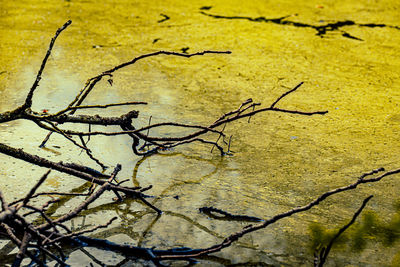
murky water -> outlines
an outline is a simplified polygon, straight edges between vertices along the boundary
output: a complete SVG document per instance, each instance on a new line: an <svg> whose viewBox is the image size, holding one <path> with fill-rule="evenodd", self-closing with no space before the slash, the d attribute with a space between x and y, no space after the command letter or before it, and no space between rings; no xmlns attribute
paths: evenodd
<svg viewBox="0 0 400 267"><path fill-rule="evenodd" d="M158 155L142 160L131 153L129 139L124 137L94 138L89 144L96 155L110 166L120 163L124 167L120 177L132 177L132 185L152 186L153 204L166 212L160 217L135 201L126 201L118 205L109 205L111 198L106 198L73 222L75 229L97 224L116 214L120 219L108 229L95 235L119 242L126 242L149 247L168 248L174 246L205 247L221 241L226 236L242 227L245 223L212 220L197 211L202 206L212 206L234 213L266 218L308 202L327 190L353 182L361 173L380 167L388 169L399 167L400 133L400 5L394 1L155 1L73 1L0 1L0 110L5 111L23 102L54 31L70 18L74 22L59 38L34 101L34 109L56 111L72 99L87 79L117 64L142 54L162 50L195 52L205 50L232 50L232 55L209 55L190 59L162 56L147 59L120 71L114 76L114 85L101 84L87 100L87 104L127 101L148 101L149 106L141 108L137 125L146 125L151 115L153 122L173 121L200 124L208 124L250 97L267 105L288 89L303 81L303 87L279 103L280 107L309 111L329 110L328 115L308 117L275 113L259 114L250 121L234 122L225 129L233 138L232 148L234 156L221 158L217 152L210 154L210 147L199 145L181 147L164 155ZM327 266L377 266L398 264L398 210L395 205L398 199L399 176L393 176L379 183L333 197L310 211L285 219L266 229L245 237L232 247L199 262L205 265L226 265L240 263L266 263L274 265L311 266L313 259L312 246L326 235L348 222L366 196L374 195L364 214L332 251ZM28 122L19 121L0 125L0 141L58 161L75 161L95 167L81 152L59 137L52 137L47 150L37 148L46 133ZM0 154L0 188L9 199L23 196L44 171ZM82 181L53 172L43 189L83 190ZM70 263L84 265L94 261L79 250L71 254ZM88 251L106 264L116 263L123 259L95 250ZM115 108L107 111L108 116L126 112L128 108ZM57 214L77 203L76 199L67 201ZM4 247L2 253L10 252Z"/></svg>

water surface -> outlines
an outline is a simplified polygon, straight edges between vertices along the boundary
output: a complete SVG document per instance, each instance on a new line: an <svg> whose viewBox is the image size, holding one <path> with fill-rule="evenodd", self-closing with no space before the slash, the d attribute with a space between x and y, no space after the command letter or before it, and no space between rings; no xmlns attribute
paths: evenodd
<svg viewBox="0 0 400 267"><path fill-rule="evenodd" d="M117 72L112 88L105 82L98 86L85 104L143 101L149 102L148 107L141 107L137 126L146 125L151 115L154 123L168 121L202 124L211 123L222 114L236 108L249 97L266 105L303 80L305 85L281 102L278 107L308 111L329 110L328 115L308 117L276 113L259 114L248 123L244 120L227 126L226 132L233 135L233 156L220 157L218 153L203 145L191 145L144 159L135 156L130 150L131 142L127 137L95 138L89 143L95 155L111 167L122 163L123 169L120 176L132 178L132 185L152 186L153 204L166 212L160 217L138 202L127 200L123 203L110 205L112 196L103 198L95 207L73 221L75 229L97 224L116 215L120 218L107 230L99 232L96 236L149 247L168 248L180 246L205 247L222 241L224 237L246 225L246 223L213 220L198 212L199 207L212 206L234 213L266 218L307 203L325 191L351 183L362 173L380 167L391 169L399 167L400 97L400 36L399 5L392 1L162 1L1 1L0 32L0 110L5 111L23 102L55 30L70 18L73 23L58 39L34 101L34 109L56 111L72 100L86 80L115 65L142 54L160 50L196 52L206 50L231 50L232 55L210 55L188 59L168 56L150 58ZM328 266L358 266L397 265L399 247L396 224L399 177L393 176L379 183L336 196L308 212L293 216L256 233L247 236L229 248L199 262L204 265L224 265L253 262L287 266L312 265L313 257L312 245L327 231L332 231L347 223L364 198L370 194L375 196L364 212L367 216L358 220L338 246L334 247L328 260ZM37 148L46 133L29 122L18 121L0 125L0 138L2 142L57 161L74 161L96 167L83 153L60 137L53 137L45 150ZM22 197L43 173L43 169L0 155L0 188L8 199ZM80 180L53 172L42 190L85 190ZM97 250L87 250L106 264L115 264L123 259ZM88 264L94 261L78 250L71 254L70 264ZM129 108L113 108L103 114L116 115L127 112ZM75 199L66 201L64 207L57 210L57 215L79 202ZM394 234L394 241L390 243L382 233L385 229ZM362 227L369 217L377 231Z"/></svg>

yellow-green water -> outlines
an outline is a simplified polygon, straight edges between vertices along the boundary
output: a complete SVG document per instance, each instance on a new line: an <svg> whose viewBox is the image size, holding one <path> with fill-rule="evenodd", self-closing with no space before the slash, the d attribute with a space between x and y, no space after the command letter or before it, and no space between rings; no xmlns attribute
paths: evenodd
<svg viewBox="0 0 400 267"><path fill-rule="evenodd" d="M244 214L265 218L304 204L327 190L353 182L361 173L380 167L391 169L399 167L400 137L400 29L388 26L400 26L400 4L394 1L101 1L0 1L0 111L5 111L23 102L55 30L70 18L73 23L58 39L34 101L34 108L54 111L68 103L88 79L117 64L142 54L160 50L179 51L185 47L189 53L205 50L231 50L232 55L210 55L188 59L164 56L147 59L120 71L114 76L114 85L100 84L86 104L141 100L150 103L141 110L137 125L145 125L152 114L154 122L173 121L197 124L211 123L223 113L236 108L243 101L250 98L267 105L288 89L303 81L305 85L280 103L280 107L309 111L328 110L328 115L308 117L275 113L258 114L249 124L245 121L233 123L227 127L227 133L233 134L232 150L236 152L233 157L221 157L207 146L193 145L179 148L167 155L156 155L142 161L131 153L129 138L94 138L89 144L97 156L111 166L121 163L123 167L121 177L133 177L132 184L142 186L153 185L154 204L166 213L159 218L138 203L128 201L118 206L105 205L112 200L104 197L103 205L85 214L84 224L93 225L117 214L120 218L109 230L99 234L116 241L127 241L144 246L166 248L173 246L206 247L219 241L245 224L210 220L197 209L209 205L237 214ZM399 176L393 176L379 183L331 198L313 210L292 217L244 238L237 244L200 263L207 265L261 262L277 265L311 265L313 258L311 246L320 236L317 230L323 227L332 230L346 223L368 194L376 195L368 205L364 222L373 220L379 233L368 231L360 224L352 227L339 247L334 247L328 260L328 266L369 266L396 265L398 242L387 243L380 233L389 227L394 234L400 230L395 225L397 210L394 206L398 198ZM58 161L76 161L95 166L60 137L53 137L46 151L37 148L46 133L28 122L19 121L0 125L0 141ZM45 171L0 155L0 188L9 199L23 196ZM354 21L357 25L346 26L320 37L314 28L244 19L217 18L200 13L203 6L211 6L209 10L202 9L208 15L275 18L290 16L285 20L316 26L343 21ZM71 190L80 186L82 181L53 172L43 189ZM78 251L71 254L71 264L90 262ZM356 249L354 244L360 237L367 242L362 249ZM116 108L106 112L115 115L127 112L126 108ZM103 253L92 252L107 262L110 257ZM360 24L385 24L385 27L367 27ZM72 207L77 200L71 200L65 204ZM82 218L77 218L75 227L82 223ZM347 38L344 33L362 40ZM160 22L163 18L166 14L170 19Z"/></svg>

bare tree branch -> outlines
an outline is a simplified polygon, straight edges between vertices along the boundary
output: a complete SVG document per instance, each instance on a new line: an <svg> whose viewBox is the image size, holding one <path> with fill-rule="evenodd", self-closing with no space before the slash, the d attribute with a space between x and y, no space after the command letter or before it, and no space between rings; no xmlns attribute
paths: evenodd
<svg viewBox="0 0 400 267"><path fill-rule="evenodd" d="M52 39L50 43L49 47L38 72L34 83L33 84L27 96L24 104L24 108L30 108L32 105L32 98L35 90L38 86L41 79L41 76L51 52L57 38L63 30L64 30L73 22L69 19L65 24L56 31L55 35Z"/></svg>
<svg viewBox="0 0 400 267"><path fill-rule="evenodd" d="M340 235L344 233L355 221L365 207L366 205L373 196L373 195L368 196L370 197L365 198L362 204L359 209L355 212L350 222L341 228L339 230L335 235L330 241L327 246L321 249L320 254L318 260L314 264L315 266L322 267L326 261L327 258L333 245Z"/></svg>

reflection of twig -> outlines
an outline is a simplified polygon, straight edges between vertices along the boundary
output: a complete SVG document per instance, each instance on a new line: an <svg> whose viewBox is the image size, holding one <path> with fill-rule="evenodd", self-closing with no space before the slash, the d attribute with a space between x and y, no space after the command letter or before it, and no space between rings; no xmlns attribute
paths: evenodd
<svg viewBox="0 0 400 267"><path fill-rule="evenodd" d="M264 220L261 219L256 217L243 215L235 215L219 209L212 207L203 207L199 209L199 211L206 214L212 218L214 219L232 221L240 221L255 222L259 222Z"/></svg>
<svg viewBox="0 0 400 267"><path fill-rule="evenodd" d="M108 223L98 225L89 229L84 230L71 233L63 235L46 243L46 242L43 243L48 245L58 242L63 239L66 238L78 236L84 234L90 233L95 231L101 228L105 228L109 226L113 221L117 219L117 217L113 217L112 219L107 222Z"/></svg>
<svg viewBox="0 0 400 267"><path fill-rule="evenodd" d="M108 266L103 263L103 262L99 260L85 249L84 248L80 248L79 250L88 257L95 263L101 266ZM93 265L94 264L90 263L90 266L93 267Z"/></svg>
<svg viewBox="0 0 400 267"><path fill-rule="evenodd" d="M161 217L162 216L158 214L148 225L145 230L144 230L139 238L137 243L140 248L142 246L142 242L144 241L147 234L149 233L156 223Z"/></svg>
<svg viewBox="0 0 400 267"><path fill-rule="evenodd" d="M140 185L138 180L137 179L137 175L140 165L148 158L146 157L142 157L141 159L137 161L133 169L132 178L133 185L139 187Z"/></svg>

